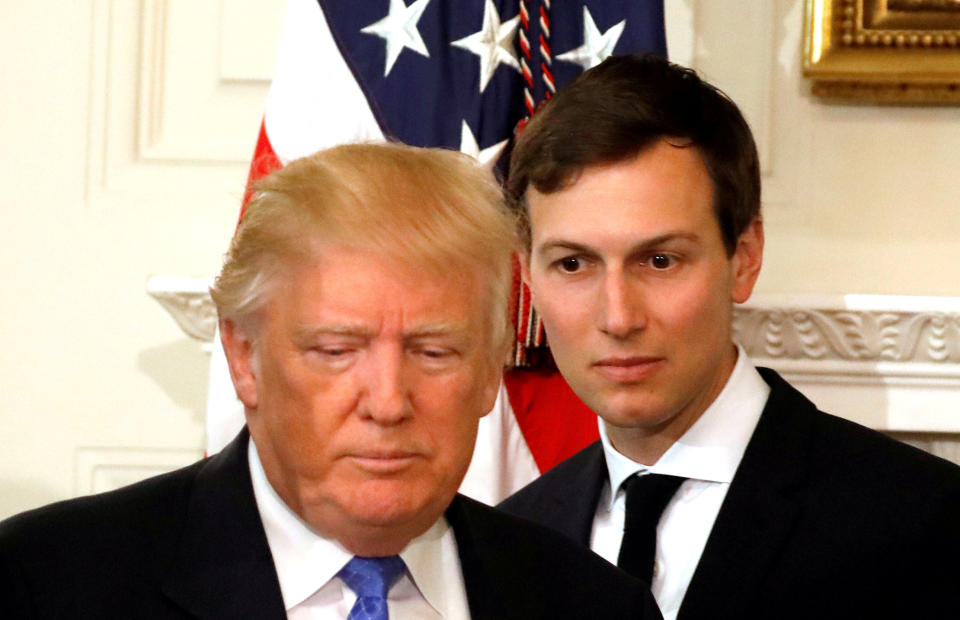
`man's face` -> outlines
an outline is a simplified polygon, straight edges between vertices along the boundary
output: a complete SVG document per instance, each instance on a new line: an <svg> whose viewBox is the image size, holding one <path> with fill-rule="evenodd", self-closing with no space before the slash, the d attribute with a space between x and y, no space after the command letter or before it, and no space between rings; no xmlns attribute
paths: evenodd
<svg viewBox="0 0 960 620"><path fill-rule="evenodd" d="M743 235L733 258L727 256L712 206L713 186L697 149L674 147L662 141L635 157L621 162L587 168L572 186L555 193L541 194L531 188L527 194L532 230L531 254L523 263L524 276L544 324L557 366L579 397L605 420L614 446L631 457L630 438L667 437L668 445L690 426L722 389L737 357L731 339L732 302L747 300L759 271L762 248L762 229L758 220Z"/></svg>
<svg viewBox="0 0 960 620"><path fill-rule="evenodd" d="M481 274L455 271L442 278L369 251L330 245L321 251L319 261L292 267L267 305L252 343L236 325L224 321L224 339L238 393L246 405L248 425L271 484L290 507L320 533L336 538L355 554L378 555L400 551L376 542L398 540L401 546L430 527L451 501L471 459L479 419L492 407L500 379L489 351L489 322Z"/></svg>

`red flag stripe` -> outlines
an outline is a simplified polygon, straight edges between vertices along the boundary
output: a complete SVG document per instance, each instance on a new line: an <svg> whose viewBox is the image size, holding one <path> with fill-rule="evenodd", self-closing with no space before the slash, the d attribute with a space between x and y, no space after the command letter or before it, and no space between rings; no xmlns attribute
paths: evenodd
<svg viewBox="0 0 960 620"><path fill-rule="evenodd" d="M247 204L251 196L251 188L254 182L264 177L272 171L284 167L273 148L266 131L265 123L262 119L254 154L249 169L247 183L239 216L241 220Z"/></svg>

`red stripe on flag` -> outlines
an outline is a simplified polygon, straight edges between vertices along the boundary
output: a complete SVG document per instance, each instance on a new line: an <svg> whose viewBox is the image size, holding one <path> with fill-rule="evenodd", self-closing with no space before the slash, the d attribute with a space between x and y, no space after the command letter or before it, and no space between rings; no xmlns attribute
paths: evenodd
<svg viewBox="0 0 960 620"><path fill-rule="evenodd" d="M504 381L510 403L527 444L541 474L596 440L599 436L596 416L573 392L557 370L546 371L522 369L513 369L504 373Z"/></svg>
<svg viewBox="0 0 960 620"><path fill-rule="evenodd" d="M265 127L265 122L262 120L254 154L250 166L247 183L240 212L240 218L242 218L248 201L251 197L251 186L258 180L266 176L272 171L283 167L270 142Z"/></svg>

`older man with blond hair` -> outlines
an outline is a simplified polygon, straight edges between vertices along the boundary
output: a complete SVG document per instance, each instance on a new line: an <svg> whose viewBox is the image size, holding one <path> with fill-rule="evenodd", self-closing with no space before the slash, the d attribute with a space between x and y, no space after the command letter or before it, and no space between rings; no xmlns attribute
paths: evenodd
<svg viewBox="0 0 960 620"><path fill-rule="evenodd" d="M647 588L588 551L539 526L510 517L456 494L473 452L478 422L494 403L509 333L507 307L515 235L499 189L489 172L459 153L391 145L341 145L294 162L258 184L211 293L219 311L222 339L235 389L245 408L247 426L223 452L186 468L111 493L61 502L0 523L1 616L12 618L531 618L660 618Z"/></svg>

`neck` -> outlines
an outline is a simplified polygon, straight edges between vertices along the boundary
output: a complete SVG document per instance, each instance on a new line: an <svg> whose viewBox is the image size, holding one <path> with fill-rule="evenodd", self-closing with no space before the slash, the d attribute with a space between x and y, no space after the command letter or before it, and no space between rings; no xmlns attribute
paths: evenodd
<svg viewBox="0 0 960 620"><path fill-rule="evenodd" d="M361 518L356 515L325 512L322 516L308 512L300 516L317 534L336 541L352 554L367 557L380 557L400 554L416 538L427 532L443 515L443 511L432 507L409 518L374 521Z"/></svg>
<svg viewBox="0 0 960 620"><path fill-rule="evenodd" d="M337 541L351 553L358 556L371 557L379 557L397 555L405 549L414 537L400 537L394 532L386 536L373 532L357 532L340 536Z"/></svg>
<svg viewBox="0 0 960 620"><path fill-rule="evenodd" d="M683 433L675 434L668 434L652 432L647 429L638 429L626 427L618 427L604 421L604 427L609 440L614 449L636 463L647 466L653 466ZM683 431L689 428L689 424Z"/></svg>

